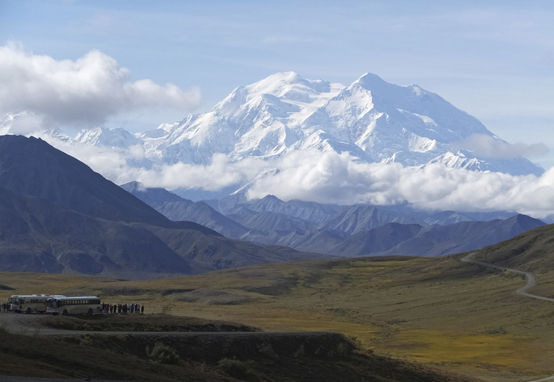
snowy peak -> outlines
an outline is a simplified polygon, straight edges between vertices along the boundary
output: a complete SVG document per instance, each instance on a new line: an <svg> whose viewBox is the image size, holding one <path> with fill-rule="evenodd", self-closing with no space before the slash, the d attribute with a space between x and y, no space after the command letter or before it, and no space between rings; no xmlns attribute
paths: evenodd
<svg viewBox="0 0 554 382"><path fill-rule="evenodd" d="M376 111L385 113L390 117L401 122L411 131L421 136L438 140L443 143L449 143L464 139L473 134L484 134L494 136L491 132L475 118L456 108L437 94L423 89L417 85L412 85L404 87L388 83L375 74L366 73L346 89L351 93L369 91Z"/></svg>
<svg viewBox="0 0 554 382"><path fill-rule="evenodd" d="M252 85L244 88L253 94L269 94L287 101L305 103L311 103L318 100L323 94L332 92L333 88L342 88L342 85L332 84L326 81L320 80L307 80L293 72L287 72L283 73L278 73Z"/></svg>
<svg viewBox="0 0 554 382"><path fill-rule="evenodd" d="M97 127L92 129L82 131L75 137L75 141L84 144L96 146L102 146L122 148L124 149L133 146L142 144L142 141L137 138L126 130L119 128L110 129L102 127Z"/></svg>
<svg viewBox="0 0 554 382"><path fill-rule="evenodd" d="M5 135L17 135L41 137L51 137L64 142L72 140L58 128L45 128L43 124L42 118L31 112L24 111L17 113L7 113L0 121L0 136Z"/></svg>
<svg viewBox="0 0 554 382"><path fill-rule="evenodd" d="M359 86L367 90L374 91L378 93L390 93L393 89L395 90L402 87L385 82L382 78L377 75L368 72L363 75L351 84L349 88L356 86Z"/></svg>

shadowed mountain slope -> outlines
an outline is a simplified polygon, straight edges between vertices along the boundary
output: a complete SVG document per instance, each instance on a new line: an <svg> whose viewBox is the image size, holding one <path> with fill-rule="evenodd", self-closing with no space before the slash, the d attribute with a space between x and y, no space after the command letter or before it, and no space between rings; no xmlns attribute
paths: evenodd
<svg viewBox="0 0 554 382"><path fill-rule="evenodd" d="M174 225L169 220L138 199L103 177L78 160L54 148L44 141L33 137L13 136L0 136L0 185L5 188L15 193L34 196L51 201L69 209L80 212L89 216L118 221L135 222L141 222L169 227Z"/></svg>
<svg viewBox="0 0 554 382"><path fill-rule="evenodd" d="M179 256L154 234L145 229L124 223L90 217L74 211L66 209L52 202L34 197L15 194L0 187L0 269L7 271L21 271L55 273L77 273L134 278L144 278L174 274L183 274L198 273L190 263Z"/></svg>
<svg viewBox="0 0 554 382"><path fill-rule="evenodd" d="M340 231L350 235L380 227L388 223L415 224L419 222L418 219L397 213L392 213L378 209L373 206L352 206L342 211L325 224L325 228L327 229Z"/></svg>
<svg viewBox="0 0 554 382"><path fill-rule="evenodd" d="M223 215L204 202L195 202L185 199L162 188L146 188L137 182L131 182L121 185L121 187L143 201L162 214L173 221L190 221L208 227L229 238L239 239L250 230L233 220Z"/></svg>
<svg viewBox="0 0 554 382"><path fill-rule="evenodd" d="M129 278L143 278L162 277L172 274L194 274L229 267L293 260L322 258L321 255L307 254L281 247L263 247L226 238L211 229L190 221L171 221L131 194L107 180L74 158L55 149L40 139L17 136L1 136L0 141L0 186L3 186L0 204L0 270L97 274Z"/></svg>
<svg viewBox="0 0 554 382"><path fill-rule="evenodd" d="M414 225L407 226L396 223L392 223L368 232L363 232L353 235L328 252L330 253L345 256L361 256L375 254L420 256L434 257L479 249L511 238L530 229L544 225L542 221L523 215L517 215L505 220L496 220L488 222L462 222L445 226L436 225L425 227ZM396 240L397 245L393 245Z"/></svg>
<svg viewBox="0 0 554 382"><path fill-rule="evenodd" d="M507 212L477 213L462 213L447 211L432 213L414 210L407 206L392 206L378 207L366 205L357 205L346 207L330 206L296 200L285 202L271 195L249 202L244 195L238 194L210 204L229 212L226 217L204 202L193 202L183 199L175 201L179 197L163 189L145 188L133 182L123 186L171 219L180 218L206 225L228 236L258 244L284 246L307 252L349 257L354 256L391 255L438 256L478 249L510 238L527 230L545 224L541 221L522 215L511 215ZM491 220L498 216L504 219ZM476 221L477 217L487 221Z"/></svg>

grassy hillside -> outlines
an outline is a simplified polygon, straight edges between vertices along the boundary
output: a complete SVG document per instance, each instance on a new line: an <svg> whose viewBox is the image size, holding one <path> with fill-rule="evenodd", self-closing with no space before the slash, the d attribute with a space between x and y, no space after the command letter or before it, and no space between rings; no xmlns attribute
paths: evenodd
<svg viewBox="0 0 554 382"><path fill-rule="evenodd" d="M485 248L479 252L475 259L488 262L507 267L515 268L540 274L547 274L554 271L554 225L547 225L529 230L509 240Z"/></svg>
<svg viewBox="0 0 554 382"><path fill-rule="evenodd" d="M298 262L248 267L162 280L140 281L122 281L61 275L0 274L1 282L16 291L0 291L0 297L18 293L72 293L99 294L108 302L133 302L146 305L146 313L166 312L181 315L238 322L266 330L285 330L332 331L355 337L364 347L374 350L376 354L389 355L402 360L415 361L445 370L458 372L492 381L523 381L554 374L554 304L525 298L513 292L525 283L521 278L502 272L496 272L459 261L460 255L442 258L364 258ZM554 280L550 271L540 274L539 282ZM537 287L548 294L549 283Z"/></svg>

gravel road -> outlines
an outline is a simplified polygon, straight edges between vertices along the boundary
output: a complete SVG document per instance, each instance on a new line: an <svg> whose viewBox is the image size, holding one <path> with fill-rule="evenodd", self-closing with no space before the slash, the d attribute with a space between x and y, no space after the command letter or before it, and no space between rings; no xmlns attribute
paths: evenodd
<svg viewBox="0 0 554 382"><path fill-rule="evenodd" d="M549 298L528 293L526 292L536 285L536 279L532 273L517 270L498 266L496 265L472 260L472 258L477 252L473 252L461 259L462 262L473 263L481 266L500 270L507 271L525 276L527 281L526 285L515 292L518 294L527 297L547 301L554 302L554 298ZM539 382L537 381L531 381L534 382Z"/></svg>
<svg viewBox="0 0 554 382"><path fill-rule="evenodd" d="M527 283L525 286L517 290L516 293L519 295L527 297L541 300L545 301L554 302L554 299L527 293L527 291L536 285L536 279L532 273L517 270L498 266L493 264L486 263L473 260L472 259L476 252L473 252L461 259L462 262L470 263L485 267L496 269L526 276ZM528 381L529 382L539 382L554 381L554 376L553 376L538 380Z"/></svg>

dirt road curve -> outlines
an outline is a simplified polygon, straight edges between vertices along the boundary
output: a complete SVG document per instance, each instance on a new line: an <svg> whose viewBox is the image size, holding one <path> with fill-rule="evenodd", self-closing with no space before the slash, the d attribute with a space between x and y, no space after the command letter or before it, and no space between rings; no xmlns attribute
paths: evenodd
<svg viewBox="0 0 554 382"><path fill-rule="evenodd" d="M553 376L543 379L531 381L528 382L539 382L550 381L554 381L554 376Z"/></svg>
<svg viewBox="0 0 554 382"><path fill-rule="evenodd" d="M517 294L531 298L547 301L554 302L554 298L550 298L539 296L532 294L526 292L536 285L536 280L533 274L529 272L526 272L508 268L501 267L496 265L471 260L476 253L477 252L473 252L468 255L460 260L463 262L471 263L486 267L510 272L523 275L527 278L527 284L521 288L516 291Z"/></svg>
<svg viewBox="0 0 554 382"><path fill-rule="evenodd" d="M526 277L527 283L525 286L517 290L516 293L522 296L552 302L554 302L554 299L535 295L533 294L527 293L527 291L536 285L536 279L532 273L517 270L498 266L496 265L472 260L472 258L477 252L473 252L461 259L462 262L471 263L490 268L506 271L513 273L524 275ZM543 379L530 381L528 382L539 382L554 381L554 375Z"/></svg>

